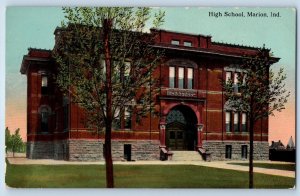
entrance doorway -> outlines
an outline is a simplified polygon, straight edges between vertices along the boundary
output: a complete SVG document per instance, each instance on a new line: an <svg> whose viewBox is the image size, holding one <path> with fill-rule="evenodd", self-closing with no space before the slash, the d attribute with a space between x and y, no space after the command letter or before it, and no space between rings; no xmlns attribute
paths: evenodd
<svg viewBox="0 0 300 196"><path fill-rule="evenodd" d="M192 109L186 106L184 106L180 105L175 107L171 110L167 116L166 123L166 143L168 148L172 150L195 150L195 148L197 144L197 131L196 127L197 123L197 119L195 114Z"/></svg>

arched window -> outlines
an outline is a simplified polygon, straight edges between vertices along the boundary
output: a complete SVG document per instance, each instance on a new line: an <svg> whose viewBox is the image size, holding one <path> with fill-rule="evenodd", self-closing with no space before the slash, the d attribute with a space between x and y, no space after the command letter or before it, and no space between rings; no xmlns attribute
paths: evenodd
<svg viewBox="0 0 300 196"><path fill-rule="evenodd" d="M41 131L44 132L48 132L49 130L49 122L50 112L50 108L47 106L42 106L40 109L40 113Z"/></svg>
<svg viewBox="0 0 300 196"><path fill-rule="evenodd" d="M167 116L167 120L166 118L167 124L177 121L175 122L179 122L185 124L186 124L186 120L183 113L179 110L178 109L175 109L171 110Z"/></svg>

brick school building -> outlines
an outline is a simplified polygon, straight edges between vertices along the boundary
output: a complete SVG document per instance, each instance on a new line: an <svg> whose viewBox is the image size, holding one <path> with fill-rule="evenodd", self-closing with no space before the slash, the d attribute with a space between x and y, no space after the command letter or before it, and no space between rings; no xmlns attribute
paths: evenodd
<svg viewBox="0 0 300 196"><path fill-rule="evenodd" d="M158 33L155 46L165 50L165 61L157 67L155 73L160 79L160 89L155 101L160 115L154 115L150 114L137 123L135 114L126 113L112 133L112 151L114 160L152 160L167 159L167 155L183 153L196 152L189 155L204 160L248 159L249 149L249 124L246 113L235 111L227 106L224 93L220 81L231 79L237 85L237 76L241 71L239 65L245 55L256 55L259 48L230 44L219 43L212 41L212 37L199 34L190 34L157 29L152 29L151 33ZM51 50L46 50L30 48L28 52L24 57L21 66L20 72L27 76L27 158L34 159L54 159L74 161L91 161L104 160L103 155L104 133L96 133L88 130L83 122L84 114L82 109L68 97L64 97L56 85L54 78L56 71L56 66L51 55ZM264 160L269 158L268 132L268 117L257 122L254 127L254 159ZM55 30L55 35L59 37L59 31ZM274 62L278 62L278 58L273 58Z"/></svg>

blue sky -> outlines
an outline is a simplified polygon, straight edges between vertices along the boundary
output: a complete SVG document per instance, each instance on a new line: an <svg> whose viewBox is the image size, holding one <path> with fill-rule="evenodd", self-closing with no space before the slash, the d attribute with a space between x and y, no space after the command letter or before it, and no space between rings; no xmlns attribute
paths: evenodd
<svg viewBox="0 0 300 196"><path fill-rule="evenodd" d="M275 56L282 59L272 67L278 69L281 65L285 68L288 78L286 82L288 87L292 94L286 111L283 112L275 117L275 121L294 123L296 122L291 122L291 118L295 119L295 101L294 97L295 93L295 56L296 52L295 47L296 42L295 23L295 9L287 8L251 8L192 8L163 8L166 12L165 22L162 28L169 30L179 31L189 33L211 35L213 41L262 47L264 43L267 48L271 48ZM26 76L20 74L19 70L22 61L23 55L27 54L27 49L31 47L35 48L52 49L54 44L54 37L53 33L56 27L60 25L63 15L60 7L8 7L6 13L6 98L6 124L11 126L12 131L18 126L21 127L21 131L25 132L26 126L17 124L26 120ZM225 17L208 17L211 11L224 13L225 12L242 12L246 13L250 11L263 13L280 12L281 17L277 18ZM274 133L278 132L277 140L281 138L285 144L288 136L278 133L283 131L283 127L272 127L273 122L270 118L270 129ZM288 131L289 135L295 132L295 126Z"/></svg>

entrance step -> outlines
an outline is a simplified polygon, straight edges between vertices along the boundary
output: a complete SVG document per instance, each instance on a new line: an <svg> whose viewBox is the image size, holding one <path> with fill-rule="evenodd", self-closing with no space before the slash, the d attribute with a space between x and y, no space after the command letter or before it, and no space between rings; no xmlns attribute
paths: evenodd
<svg viewBox="0 0 300 196"><path fill-rule="evenodd" d="M172 151L173 155L172 157L172 161L203 161L202 157L199 152L195 151Z"/></svg>

